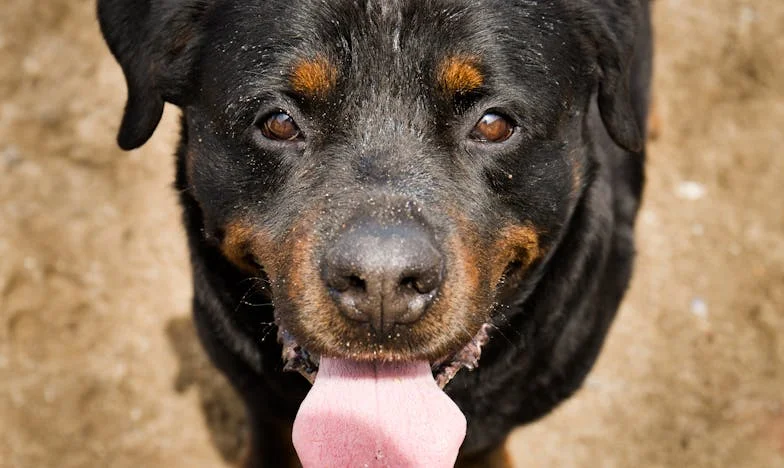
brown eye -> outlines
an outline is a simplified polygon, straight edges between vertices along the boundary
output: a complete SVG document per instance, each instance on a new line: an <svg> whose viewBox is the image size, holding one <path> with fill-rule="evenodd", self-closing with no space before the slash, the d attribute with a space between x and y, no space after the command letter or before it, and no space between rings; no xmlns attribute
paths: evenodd
<svg viewBox="0 0 784 468"><path fill-rule="evenodd" d="M474 127L470 134L471 139L482 142L499 143L505 141L513 134L514 128L511 122L501 115L493 113L485 113Z"/></svg>
<svg viewBox="0 0 784 468"><path fill-rule="evenodd" d="M263 122L260 128L263 135L267 138L272 140L287 141L292 141L298 139L301 135L301 131L291 116L282 112L270 114Z"/></svg>

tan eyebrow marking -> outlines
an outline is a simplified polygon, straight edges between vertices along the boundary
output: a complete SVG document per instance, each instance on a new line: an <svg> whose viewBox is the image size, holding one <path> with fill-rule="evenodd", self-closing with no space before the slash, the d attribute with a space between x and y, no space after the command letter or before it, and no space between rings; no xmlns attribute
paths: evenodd
<svg viewBox="0 0 784 468"><path fill-rule="evenodd" d="M293 90L302 94L314 97L323 97L336 85L338 72L337 68L324 55L319 55L313 58L300 60L295 63L290 78L290 82Z"/></svg>
<svg viewBox="0 0 784 468"><path fill-rule="evenodd" d="M445 91L451 95L456 94L463 94L477 89L483 85L484 81L484 77L479 67L479 62L478 58L474 56L457 55L455 56L447 57L442 63L440 67L438 77L440 85Z"/></svg>

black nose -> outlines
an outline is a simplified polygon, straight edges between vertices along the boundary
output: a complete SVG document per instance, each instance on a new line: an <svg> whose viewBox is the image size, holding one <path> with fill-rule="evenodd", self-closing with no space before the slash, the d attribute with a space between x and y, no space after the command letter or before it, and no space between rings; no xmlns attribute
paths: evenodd
<svg viewBox="0 0 784 468"><path fill-rule="evenodd" d="M434 299L442 282L443 270L443 259L427 229L412 221L387 225L374 221L357 222L338 238L332 248L327 251L322 263L322 276L340 312L350 319L369 323L377 333L389 334L396 324L410 324L421 318Z"/></svg>

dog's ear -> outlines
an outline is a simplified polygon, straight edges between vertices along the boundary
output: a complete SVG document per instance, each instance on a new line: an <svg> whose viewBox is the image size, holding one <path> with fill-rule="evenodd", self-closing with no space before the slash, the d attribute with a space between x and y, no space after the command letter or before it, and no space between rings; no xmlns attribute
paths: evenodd
<svg viewBox="0 0 784 468"><path fill-rule="evenodd" d="M598 74L598 105L603 122L613 140L626 150L636 152L643 148L643 128L633 108L630 84L632 61L634 57L637 34L644 17L641 13L646 6L641 6L637 0L610 0L603 6L596 6L593 2L581 12L583 29L596 65Z"/></svg>
<svg viewBox="0 0 784 468"><path fill-rule="evenodd" d="M125 150L134 149L144 144L152 135L162 116L165 101L181 106L188 104L188 97L192 91L194 70L203 32L202 24L210 0L98 0L97 10L101 29L111 51L123 69L127 85L127 101L118 136L118 145Z"/></svg>

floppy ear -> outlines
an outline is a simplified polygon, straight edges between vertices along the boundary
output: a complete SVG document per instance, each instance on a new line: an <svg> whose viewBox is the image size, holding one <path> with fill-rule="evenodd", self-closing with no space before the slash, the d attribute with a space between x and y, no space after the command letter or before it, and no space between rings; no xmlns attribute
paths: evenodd
<svg viewBox="0 0 784 468"><path fill-rule="evenodd" d="M639 121L632 105L632 96L630 88L631 69L637 35L643 17L641 13L643 8L637 0L614 0L606 2L610 5L599 7L589 7L584 10L589 16L583 24L585 32L589 39L599 73L598 104L603 122L613 140L620 146L629 151L636 152L643 148L643 123Z"/></svg>
<svg viewBox="0 0 784 468"><path fill-rule="evenodd" d="M118 145L126 151L141 146L151 137L161 118L165 101L181 106L186 105L193 86L193 75L198 48L201 44L202 22L210 0L98 0L98 16L102 32L113 54L123 69L128 90L127 101L118 137Z"/></svg>

